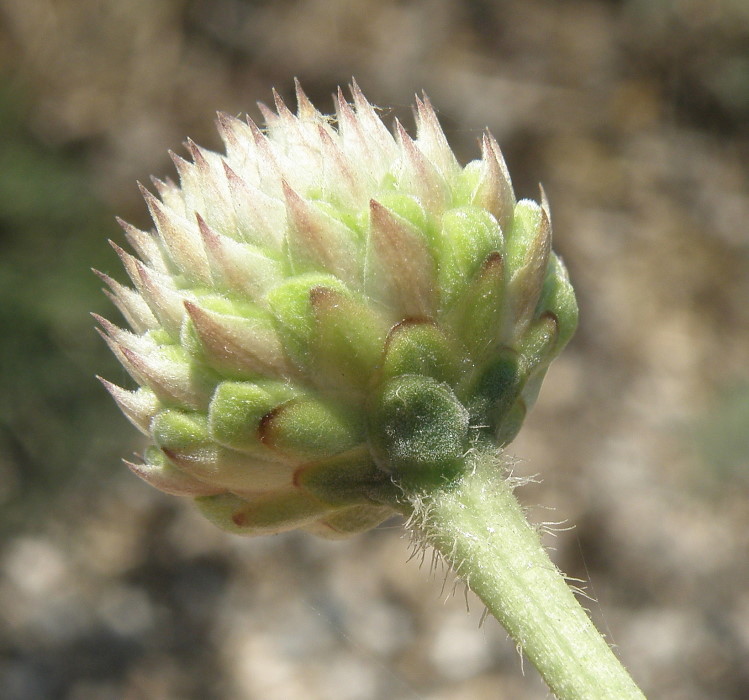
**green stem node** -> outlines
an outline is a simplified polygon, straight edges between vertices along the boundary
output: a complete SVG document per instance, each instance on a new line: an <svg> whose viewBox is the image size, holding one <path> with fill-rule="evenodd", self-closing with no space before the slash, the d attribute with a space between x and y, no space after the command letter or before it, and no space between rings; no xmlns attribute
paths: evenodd
<svg viewBox="0 0 749 700"><path fill-rule="evenodd" d="M423 534L427 543L436 548L465 582L479 597L536 667L559 700L644 700L644 696L595 627L542 546L538 532L529 524L495 453L476 451L467 455L467 469L459 479L432 491L408 494L411 525Z"/></svg>

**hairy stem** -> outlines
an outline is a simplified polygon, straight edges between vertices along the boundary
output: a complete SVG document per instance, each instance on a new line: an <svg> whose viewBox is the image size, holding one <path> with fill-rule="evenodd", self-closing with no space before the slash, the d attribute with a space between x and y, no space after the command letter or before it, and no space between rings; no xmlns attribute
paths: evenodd
<svg viewBox="0 0 749 700"><path fill-rule="evenodd" d="M429 492L410 496L411 523L445 558L505 628L539 671L558 699L563 700L645 699L643 695L596 628L541 545L539 535L527 521L495 455L476 453L467 456L471 466L459 481Z"/></svg>

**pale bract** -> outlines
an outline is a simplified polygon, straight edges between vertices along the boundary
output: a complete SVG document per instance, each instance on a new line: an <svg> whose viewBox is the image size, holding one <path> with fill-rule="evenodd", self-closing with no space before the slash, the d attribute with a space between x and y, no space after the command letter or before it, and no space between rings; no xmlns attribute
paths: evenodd
<svg viewBox="0 0 749 700"><path fill-rule="evenodd" d="M479 443L507 444L517 432L550 363L574 332L578 312L565 268L551 249L551 227L546 202L516 201L500 148L488 132L481 137L480 158L462 167L455 158L428 99L416 100L416 139L397 122L390 131L355 84L350 105L339 91L335 118L319 114L298 86L295 115L276 95L276 112L263 107L264 127L220 113L217 125L227 153L214 153L187 142L191 162L173 155L180 182L153 180L158 196L142 189L155 226L149 233L121 223L135 256L116 247L133 286L125 286L100 272L130 331L99 318L105 340L140 388L131 391L103 381L127 418L153 442L141 461L129 465L135 473L164 492L192 497L209 520L233 532L255 534L301 528L329 537L343 537L372 527L390 515L402 489L421 489L448 482L460 473L464 453Z"/></svg>

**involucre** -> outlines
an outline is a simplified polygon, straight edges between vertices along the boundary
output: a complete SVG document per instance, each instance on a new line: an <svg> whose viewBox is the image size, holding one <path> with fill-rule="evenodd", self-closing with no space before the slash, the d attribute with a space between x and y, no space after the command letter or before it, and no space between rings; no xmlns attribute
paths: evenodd
<svg viewBox="0 0 749 700"><path fill-rule="evenodd" d="M107 343L140 388L131 391L103 382L127 417L153 442L142 463L129 465L135 473L164 492L192 497L209 520L234 533L257 534L302 528L325 537L343 537L373 527L390 515L402 489L420 490L458 477L467 451L484 442L504 446L514 437L537 394L548 365L570 338L578 319L575 298L562 262L551 250L551 226L546 202L516 201L507 169L495 140L488 132L481 137L481 158L461 167L451 150L426 97L416 102L417 137L413 140L397 121L391 134L355 84L350 105L339 91L335 117L321 116L297 85L296 115L277 97L275 113L264 109L265 128L220 113L217 124L227 152L219 155L188 142L192 163L173 155L180 182L153 180L159 197L142 190L156 228L148 233L122 223L135 256L116 247L133 285L131 289L101 274L130 331L99 318Z"/></svg>

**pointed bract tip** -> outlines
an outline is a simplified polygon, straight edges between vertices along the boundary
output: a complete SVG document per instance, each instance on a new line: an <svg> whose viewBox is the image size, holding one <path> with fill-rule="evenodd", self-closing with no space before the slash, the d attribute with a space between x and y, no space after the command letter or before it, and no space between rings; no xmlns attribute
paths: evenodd
<svg viewBox="0 0 749 700"><path fill-rule="evenodd" d="M412 139L405 128L401 123L397 116L394 120L394 129L399 140L401 145L405 146L410 143L414 143Z"/></svg>
<svg viewBox="0 0 749 700"><path fill-rule="evenodd" d="M204 242L208 241L212 243L219 235L209 226L200 213L196 211L195 216L199 232Z"/></svg>
<svg viewBox="0 0 749 700"><path fill-rule="evenodd" d="M369 203L370 212L378 214L388 209L384 205L374 198L370 198Z"/></svg>
<svg viewBox="0 0 749 700"><path fill-rule="evenodd" d="M194 319L196 317L202 315L202 310L193 302L188 299L183 300L183 305L186 311L190 317Z"/></svg>
<svg viewBox="0 0 749 700"><path fill-rule="evenodd" d="M191 156L195 165L202 167L207 166L208 162L202 150L192 139L188 138L184 144Z"/></svg>
<svg viewBox="0 0 749 700"><path fill-rule="evenodd" d="M139 179L136 184L142 197L146 198L150 197L151 198L155 198L153 194L148 189ZM172 156L176 155L172 151L168 151L169 155L174 160Z"/></svg>
<svg viewBox="0 0 749 700"><path fill-rule="evenodd" d="M111 283L114 281L110 276L95 268L91 268L91 272L92 272L102 281L109 286L111 286Z"/></svg>
<svg viewBox="0 0 749 700"><path fill-rule="evenodd" d="M317 111L302 88L301 83L296 76L294 79L295 94L297 105L297 114L299 118L313 118L317 113Z"/></svg>
<svg viewBox="0 0 749 700"><path fill-rule="evenodd" d="M229 181L238 181L241 179L237 174L231 167L226 160L222 160L222 165L226 176Z"/></svg>
<svg viewBox="0 0 749 700"><path fill-rule="evenodd" d="M102 383L103 386L111 393L112 389L117 386L116 385L99 375L95 375L95 378Z"/></svg>
<svg viewBox="0 0 749 700"><path fill-rule="evenodd" d="M263 131L252 118L248 114L245 118L245 122L250 129L252 135L256 146L264 146L266 139L266 137ZM275 116L264 104L263 108L267 110L270 115ZM259 108L261 103L258 103Z"/></svg>
<svg viewBox="0 0 749 700"><path fill-rule="evenodd" d="M99 314L95 312L90 312L90 314L104 329L108 325L113 325L110 321Z"/></svg>
<svg viewBox="0 0 749 700"><path fill-rule="evenodd" d="M367 99L355 78L352 76L349 86L349 90L351 94L357 109L372 107L371 103Z"/></svg>
<svg viewBox="0 0 749 700"><path fill-rule="evenodd" d="M217 111L216 116L215 123L219 132L222 136L226 136L231 130L232 126L232 120L236 118L223 111Z"/></svg>
<svg viewBox="0 0 749 700"><path fill-rule="evenodd" d="M174 165L181 180L182 180L186 173L188 173L192 165L190 162L170 149L168 154Z"/></svg>
<svg viewBox="0 0 749 700"><path fill-rule="evenodd" d="M272 126L278 120L279 116L268 107L264 102L258 101L257 106L263 118L264 123L268 127Z"/></svg>
<svg viewBox="0 0 749 700"><path fill-rule="evenodd" d="M107 391L122 409L123 407L123 399L128 396L131 396L135 393L119 386L96 374L96 379L99 380Z"/></svg>
<svg viewBox="0 0 749 700"><path fill-rule="evenodd" d="M108 239L108 243L113 249L120 258L122 260L132 257L124 249L111 239Z"/></svg>
<svg viewBox="0 0 749 700"><path fill-rule="evenodd" d="M145 186L138 182L140 192L151 214L152 218L156 219L156 217L163 214L163 203L149 190ZM180 160L187 166L187 162L177 156L174 157ZM175 165L177 162L175 159Z"/></svg>
<svg viewBox="0 0 749 700"><path fill-rule="evenodd" d="M542 210L546 217L550 220L550 208L549 203L545 189L542 183L539 183L538 188L539 186L540 200Z"/></svg>
<svg viewBox="0 0 749 700"><path fill-rule="evenodd" d="M294 116L279 93L278 92L275 87L272 89L272 93L276 110L279 116L285 119L292 118Z"/></svg>
<svg viewBox="0 0 749 700"><path fill-rule="evenodd" d="M285 178L281 178L281 185L285 200L287 205L296 204L302 201L302 197L294 190Z"/></svg>
<svg viewBox="0 0 749 700"><path fill-rule="evenodd" d="M354 112L345 97L341 86L338 85L334 100L340 121L346 121L352 124L356 124L356 117Z"/></svg>

